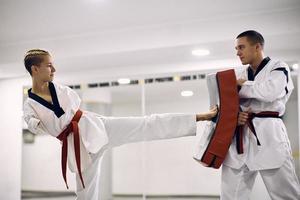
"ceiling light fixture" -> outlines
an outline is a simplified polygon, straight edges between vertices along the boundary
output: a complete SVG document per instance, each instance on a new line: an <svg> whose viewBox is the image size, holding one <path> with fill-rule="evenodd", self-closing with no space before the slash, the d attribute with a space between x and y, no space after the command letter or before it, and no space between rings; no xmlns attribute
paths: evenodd
<svg viewBox="0 0 300 200"><path fill-rule="evenodd" d="M299 67L299 65L300 64L296 63L292 65L292 69L295 71L297 71Z"/></svg>
<svg viewBox="0 0 300 200"><path fill-rule="evenodd" d="M206 49L196 49L192 51L192 54L195 56L205 56L210 54L210 51Z"/></svg>
<svg viewBox="0 0 300 200"><path fill-rule="evenodd" d="M185 90L187 91L183 91L181 92L181 96L186 97L194 96L193 95L193 91Z"/></svg>
<svg viewBox="0 0 300 200"><path fill-rule="evenodd" d="M118 83L121 84L129 84L130 83L130 79L126 78L120 78L119 80L118 78Z"/></svg>

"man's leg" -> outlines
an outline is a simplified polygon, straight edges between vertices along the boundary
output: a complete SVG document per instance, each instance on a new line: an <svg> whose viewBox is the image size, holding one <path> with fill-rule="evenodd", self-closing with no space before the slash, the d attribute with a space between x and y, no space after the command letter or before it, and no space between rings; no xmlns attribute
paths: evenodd
<svg viewBox="0 0 300 200"><path fill-rule="evenodd" d="M300 187L298 179L295 170L293 159L290 156L280 168L264 170L261 170L260 173L265 184L269 194L272 199L277 200L296 200L300 199Z"/></svg>
<svg viewBox="0 0 300 200"><path fill-rule="evenodd" d="M245 165L243 166L239 169L234 169L230 167L223 165L222 168L221 190L221 200L248 200L250 196L251 191L253 187L255 179L257 175L257 171L249 171L248 167Z"/></svg>

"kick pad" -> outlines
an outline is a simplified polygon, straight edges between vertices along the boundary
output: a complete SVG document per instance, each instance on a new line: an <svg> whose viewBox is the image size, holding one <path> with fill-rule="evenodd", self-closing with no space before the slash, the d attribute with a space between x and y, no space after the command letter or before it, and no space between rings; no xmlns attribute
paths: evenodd
<svg viewBox="0 0 300 200"><path fill-rule="evenodd" d="M219 111L217 116L211 121L207 123L199 143L198 143L194 158L199 162L205 166L215 168L219 168L222 164L225 158L234 136L237 123L239 108L239 99L237 87L237 82L234 70L229 70L218 72L215 74L211 74L207 76L207 84L209 93L210 103L211 107L218 105Z"/></svg>

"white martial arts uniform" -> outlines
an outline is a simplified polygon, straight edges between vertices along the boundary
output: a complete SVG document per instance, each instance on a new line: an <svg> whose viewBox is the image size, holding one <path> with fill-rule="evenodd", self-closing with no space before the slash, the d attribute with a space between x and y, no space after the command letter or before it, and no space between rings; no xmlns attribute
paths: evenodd
<svg viewBox="0 0 300 200"><path fill-rule="evenodd" d="M256 138L247 126L244 127L243 144L244 154L237 154L236 141L234 138L222 168L222 177L221 200L245 200L249 198L257 173L260 173L271 198L275 200L295 200L300 199L300 186L295 171L290 144L285 126L281 118L254 118L253 123L261 146L258 145ZM237 79L247 79L239 91L241 109L247 112L249 108L254 113L258 113L264 111L270 111L279 112L279 116L283 116L285 109L285 105L294 87L291 78L289 68L284 62L270 60L267 56L262 62L254 75L249 67L240 73L237 72Z"/></svg>
<svg viewBox="0 0 300 200"><path fill-rule="evenodd" d="M88 111L84 111L79 123L81 165L82 173L85 185L85 189L83 189L79 178L74 155L73 134L68 135L68 165L71 171L76 172L77 187L76 192L78 200L98 200L100 196L99 194L100 188L99 184L101 159L103 154L106 149L128 143L143 141L172 138L196 135L196 116L188 114L159 114L143 117L105 117ZM34 133L47 133L56 137L68 126L75 113L79 109L81 101L76 92L69 88L55 83L49 82L49 87L53 103L51 104L38 96L28 91L29 98L27 98L24 104L24 118L28 125L28 129Z"/></svg>

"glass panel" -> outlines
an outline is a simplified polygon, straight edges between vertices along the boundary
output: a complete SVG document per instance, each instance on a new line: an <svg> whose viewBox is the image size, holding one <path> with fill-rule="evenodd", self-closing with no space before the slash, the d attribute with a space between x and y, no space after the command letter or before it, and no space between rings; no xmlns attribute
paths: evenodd
<svg viewBox="0 0 300 200"><path fill-rule="evenodd" d="M192 158L194 149L195 143L201 134L206 122L197 122L198 134L197 136L184 137L165 140L161 140L144 143L145 147L145 154L143 157L145 160L145 169L146 173L144 181L146 186L145 192L148 197L155 196L165 196L171 198L177 196L185 196L210 195L216 198L220 193L220 170L213 170L202 166ZM209 109L209 98L203 74L200 79L193 80L193 78L188 78L184 81L175 81L147 84L145 85L146 101L146 114L163 113L186 113L193 114L205 112ZM185 97L180 94L184 91L192 91L194 96Z"/></svg>
<svg viewBox="0 0 300 200"><path fill-rule="evenodd" d="M143 153L143 143L132 143L113 148L112 153L112 190L113 194L116 199L142 199L142 195L144 190L143 179L142 163ZM142 99L141 94L141 85L123 85L116 87L110 87L111 95L111 110L112 116L117 117L125 117L132 116L139 117L142 115L141 102Z"/></svg>
<svg viewBox="0 0 300 200"><path fill-rule="evenodd" d="M293 157L295 161L295 167L298 178L300 181L300 170L299 149L300 151L299 142L300 140L298 120L299 120L298 112L294 112L299 109L298 108L299 103L298 100L298 77L295 73L292 77L294 85L294 89L291 95L289 100L286 105L286 111L283 120L287 128L288 135L291 145Z"/></svg>

